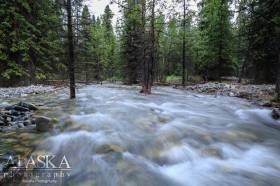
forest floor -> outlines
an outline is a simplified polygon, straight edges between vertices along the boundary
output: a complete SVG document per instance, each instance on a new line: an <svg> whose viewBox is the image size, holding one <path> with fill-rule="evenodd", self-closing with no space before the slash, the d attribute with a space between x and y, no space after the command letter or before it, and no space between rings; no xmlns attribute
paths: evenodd
<svg viewBox="0 0 280 186"><path fill-rule="evenodd" d="M279 109L279 103L273 101L274 96L275 92L275 86L273 85L269 85L265 84L261 85L245 84L247 85L236 83L224 83L210 82L208 83L202 84L198 84L187 86L184 88L180 86L176 86L176 88L190 91L198 93L209 94L219 96L226 96L242 98L246 99L255 104L260 106L269 107L278 107Z"/></svg>

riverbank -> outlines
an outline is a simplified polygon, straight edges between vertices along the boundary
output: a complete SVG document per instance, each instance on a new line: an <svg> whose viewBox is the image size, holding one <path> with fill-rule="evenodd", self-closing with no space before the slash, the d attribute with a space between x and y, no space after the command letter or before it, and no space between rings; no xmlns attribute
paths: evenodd
<svg viewBox="0 0 280 186"><path fill-rule="evenodd" d="M25 96L29 94L35 94L33 95L40 94L51 92L57 90L58 88L53 86L37 85L32 85L30 86L17 87L7 88L0 88L0 97L5 98L20 96Z"/></svg>
<svg viewBox="0 0 280 186"><path fill-rule="evenodd" d="M236 97L246 99L255 104L259 106L268 107L275 107L279 108L280 107L279 103L273 101L275 92L275 86L273 85L266 85L268 84L260 85L253 85L251 84L245 85L237 83L218 83L210 82L210 83L191 85L184 88L180 86L176 86L175 88L181 89L194 92L196 93L211 94L209 95L223 96Z"/></svg>
<svg viewBox="0 0 280 186"><path fill-rule="evenodd" d="M225 96L242 98L246 99L255 104L259 106L268 107L273 107L280 108L280 104L273 101L274 96L275 92L275 86L266 84L261 85L257 85L249 84L245 85L237 83L222 83L208 82L210 83L190 85L184 88L181 86L175 86L175 88L190 91L197 93L207 94L219 96ZM0 98L23 97L27 95L33 95L42 94L55 91L62 88L66 87L62 86L38 85L33 85L29 86L10 88L0 88ZM77 87L82 87L82 84L78 84Z"/></svg>

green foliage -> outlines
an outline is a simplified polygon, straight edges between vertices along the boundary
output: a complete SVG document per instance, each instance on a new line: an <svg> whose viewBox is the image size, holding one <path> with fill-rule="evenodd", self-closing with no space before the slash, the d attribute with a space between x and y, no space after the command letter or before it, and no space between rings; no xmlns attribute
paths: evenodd
<svg viewBox="0 0 280 186"><path fill-rule="evenodd" d="M109 6L107 5L105 9L104 13L102 17L102 26L104 41L104 54L103 58L104 68L104 77L107 78L113 77L116 69L115 60L116 56L115 54L116 40L113 28L112 23L113 14Z"/></svg>
<svg viewBox="0 0 280 186"><path fill-rule="evenodd" d="M126 7L123 11L123 18L122 27L122 32L120 36L121 53L121 57L123 61L122 69L122 73L125 75L126 83L131 84L137 83L139 79L140 70L143 63L143 58L142 47L144 42L146 42L143 34L144 32L142 28L142 22L141 18L142 16L141 11L141 7L140 2L132 1L133 0L128 0L123 2Z"/></svg>
<svg viewBox="0 0 280 186"><path fill-rule="evenodd" d="M278 55L280 51L279 47L280 39L280 32L279 30L280 26L279 21L280 15L279 11L280 7L280 2L278 1L268 0L264 1L264 0L256 1L248 1L244 6L249 14L246 18L245 16L246 22L245 28L248 32L244 34L248 39L248 48L247 53L243 54L248 59L248 63L246 63L247 69L251 71L254 79L258 82L272 82L276 80L277 68L277 64L279 59Z"/></svg>
<svg viewBox="0 0 280 186"><path fill-rule="evenodd" d="M19 80L20 78L29 77L31 78L35 77L36 70L41 71L47 70L49 71L54 70L54 62L57 62L56 57L61 50L61 42L56 29L53 29L50 25L56 26L56 25L60 24L56 12L55 3L51 0L40 0L33 2L24 0L20 1L6 1L1 3L0 14L1 19L0 30L0 55L1 63L0 67L1 73L0 79L5 80L13 79L14 80Z"/></svg>
<svg viewBox="0 0 280 186"><path fill-rule="evenodd" d="M179 29L176 17L174 17L169 21L168 26L166 31L164 34L161 39L162 49L162 55L160 61L162 61L164 68L165 75L169 75L174 74L178 75L180 74L181 62L180 64L181 58L181 49L180 51L181 45L181 41L180 36Z"/></svg>
<svg viewBox="0 0 280 186"><path fill-rule="evenodd" d="M93 39L91 34L93 23L91 19L91 14L90 16L89 10L87 6L84 6L83 9L80 22L80 35L79 48L77 49L78 53L76 65L76 72L79 72L80 75L85 75L84 79L87 83L89 80L89 71L93 69L94 63L94 54L92 50Z"/></svg>
<svg viewBox="0 0 280 186"><path fill-rule="evenodd" d="M178 81L182 79L180 76L172 75L166 77L166 81Z"/></svg>
<svg viewBox="0 0 280 186"><path fill-rule="evenodd" d="M197 65L198 71L205 72L211 77L216 79L223 75L229 75L233 72L232 51L232 30L230 20L231 18L229 8L229 0L211 0L207 1L203 0L200 4L199 24L198 29L194 31L194 36L195 40L193 50L197 52Z"/></svg>
<svg viewBox="0 0 280 186"><path fill-rule="evenodd" d="M80 38L78 52L78 61L76 65L76 71L79 76L78 76L81 80L85 80L88 82L94 80L98 80L107 79L111 78L115 76L117 71L116 59L116 41L115 34L113 29L112 22L113 15L111 10L109 6L106 6L104 13L101 17L94 18L94 15L92 19L87 6L84 6L82 13L81 20L77 20L80 22Z"/></svg>
<svg viewBox="0 0 280 186"><path fill-rule="evenodd" d="M129 0L120 0L123 17L117 21L116 29L112 26L113 13L109 6L105 7L104 14L96 18L91 16L88 6L83 6L83 0L73 0L74 26L76 61L75 69L78 79L89 81L107 79L111 80L121 79L130 84L139 82L143 76L144 70L144 64L149 64L152 55L154 63L153 70L154 79L159 81L170 80L177 80L182 71L183 35L186 39L186 65L190 75L203 74L215 79L225 75L238 75L253 78L259 82L275 82L277 73L277 65L279 60L280 26L280 2L271 0L238 0L236 12L232 13L230 9L232 1L226 0L200 0L197 15L187 8L186 20L183 19L182 10L178 11L174 9L167 14L162 9L167 7L164 1L156 1L155 15L152 15L152 0L141 1ZM33 1L24 0L20 1L2 1L0 10L0 81L7 80L17 81L26 80L33 81L37 79L48 79L66 77L64 73L67 71L65 60L65 54L67 50L66 33L64 25L66 19L63 6L58 1L48 0L39 0ZM173 7L181 7L183 0L176 0ZM186 22L186 28L182 27L184 21Z"/></svg>

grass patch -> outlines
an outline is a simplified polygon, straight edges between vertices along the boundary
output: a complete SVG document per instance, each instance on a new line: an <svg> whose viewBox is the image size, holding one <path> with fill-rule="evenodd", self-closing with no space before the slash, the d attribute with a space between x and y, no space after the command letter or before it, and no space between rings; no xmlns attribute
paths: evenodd
<svg viewBox="0 0 280 186"><path fill-rule="evenodd" d="M181 80L181 77L179 76L171 75L166 77L166 81L177 81Z"/></svg>

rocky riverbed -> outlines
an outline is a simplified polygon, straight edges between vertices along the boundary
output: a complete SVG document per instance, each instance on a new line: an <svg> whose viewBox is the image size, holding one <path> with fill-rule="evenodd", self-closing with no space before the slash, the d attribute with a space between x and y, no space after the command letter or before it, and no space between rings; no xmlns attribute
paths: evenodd
<svg viewBox="0 0 280 186"><path fill-rule="evenodd" d="M19 128L24 128L33 125L35 125L35 121L36 120L32 119L32 111L38 110L38 109L35 105L22 102L19 102L18 104L7 106L1 110L0 111L0 130L2 131L6 131L15 130Z"/></svg>
<svg viewBox="0 0 280 186"><path fill-rule="evenodd" d="M47 132L51 127L52 129L52 124L54 121L54 119L48 118L43 116L33 115L33 111L34 112L40 109L39 108L31 103L19 102L19 103L1 108L0 109L0 130L1 132L12 131L19 129L25 128L30 129L35 129L40 132Z"/></svg>
<svg viewBox="0 0 280 186"><path fill-rule="evenodd" d="M7 106L0 108L0 185L5 185L5 182L9 181L9 177L5 177L4 173L6 174L14 170L15 167L17 169L18 155L27 156L33 149L36 145L36 141L41 137L38 136L43 136L42 132L48 132L53 127L54 119L49 118L42 116L35 115L36 111L39 111L39 107L33 104L24 102L19 102L19 103ZM6 149L11 149L7 152Z"/></svg>
<svg viewBox="0 0 280 186"><path fill-rule="evenodd" d="M275 90L275 86L273 85L244 85L236 83L206 83L204 84L199 84L188 86L184 88L180 87L176 87L176 88L183 89L197 93L201 93L214 95L221 96L226 96L244 98L251 101L252 102L257 105L267 107L279 107L279 103L277 103L273 101Z"/></svg>

